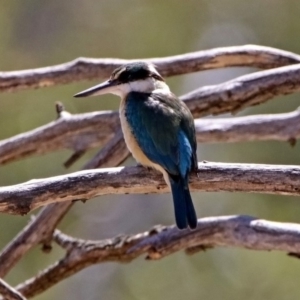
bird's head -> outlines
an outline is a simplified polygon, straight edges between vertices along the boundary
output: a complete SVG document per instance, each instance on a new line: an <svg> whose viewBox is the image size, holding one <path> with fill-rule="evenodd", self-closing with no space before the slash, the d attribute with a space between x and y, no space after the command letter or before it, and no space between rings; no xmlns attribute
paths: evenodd
<svg viewBox="0 0 300 300"><path fill-rule="evenodd" d="M129 92L135 92L150 93L157 89L170 90L164 81L164 80L152 64L144 62L134 62L121 66L114 70L112 74L108 80L100 84L83 91L73 96L76 97L83 97L101 95L109 93L118 95L118 96L122 97L126 96Z"/></svg>

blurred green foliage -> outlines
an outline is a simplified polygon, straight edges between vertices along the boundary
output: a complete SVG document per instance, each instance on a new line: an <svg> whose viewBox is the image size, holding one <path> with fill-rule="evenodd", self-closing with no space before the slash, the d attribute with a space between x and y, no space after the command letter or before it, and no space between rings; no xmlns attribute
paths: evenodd
<svg viewBox="0 0 300 300"><path fill-rule="evenodd" d="M215 47L252 43L276 47L300 53L299 37L300 27L300 2L293 0L258 0L248 1L230 0L226 1L214 0L167 1L153 0L122 0L101 1L83 0L21 1L12 0L0 2L0 71L40 67L69 61L79 56L133 58L166 56ZM40 296L36 299L173 299L220 299L227 300L297 299L300 290L297 278L300 271L300 262L279 253L267 253L233 249L218 249L191 256L179 253L157 262L145 262L143 258L126 265L110 263L92 267L79 273ZM99 239L111 237L121 233L141 232L158 223L169 224L174 222L170 195L148 196L123 196L119 195L90 201L85 205L78 203L59 226L63 231L82 238ZM62 101L69 112L76 113L106 109L117 109L119 100L113 96L80 100L71 98L73 94L95 83L89 82L22 92L0 94L0 140L42 125L55 119L54 101ZM235 193L195 193L193 197L199 216L235 214L247 214L262 218L291 222L300 222L299 199L290 197ZM199 145L199 159L211 161L244 162L279 164L300 164L299 146L292 148L287 143L269 142L254 142L250 143ZM67 171L61 166L71 153L67 150L40 157L35 157L0 167L0 185L8 185L36 178L51 176L77 170L93 155L93 150ZM169 79L170 88L178 95L203 85L221 82L253 70L232 68L224 70L210 71ZM33 275L64 254L56 246L51 254L46 255L36 249L28 254L8 276L9 283L16 284ZM279 98L266 104L245 110L240 114L274 113L292 111L299 105L298 95ZM0 219L0 247L4 246L27 222L29 217L10 216L2 215ZM134 164L131 159L125 163Z"/></svg>

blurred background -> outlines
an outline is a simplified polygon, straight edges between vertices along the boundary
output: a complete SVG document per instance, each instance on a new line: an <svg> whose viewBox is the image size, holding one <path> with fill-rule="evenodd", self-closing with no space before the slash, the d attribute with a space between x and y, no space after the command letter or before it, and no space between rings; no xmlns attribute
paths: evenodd
<svg viewBox="0 0 300 300"><path fill-rule="evenodd" d="M251 43L276 47L300 53L299 33L300 2L292 0L254 0L250 1L230 0L226 1L214 0L167 1L151 0L84 0L20 1L13 0L0 2L0 71L6 71L40 67L67 62L80 56L93 57L141 58L167 56L216 47L238 45ZM108 263L91 267L60 283L35 299L115 299L173 299L221 299L225 300L242 299L297 299L300 290L298 278L300 273L300 261L275 252L267 253L247 250L219 248L192 256L178 253L156 262L148 262L141 258L129 264ZM58 227L68 234L87 239L104 239L123 233L137 233L148 229L156 224L173 224L174 220L170 194L162 195L120 195L100 198L84 204L77 203ZM119 99L114 96L86 99L74 99L71 95L96 83L95 81L14 93L1 93L0 98L0 140L48 123L56 118L54 106L55 101L62 101L69 112L77 113L118 108ZM239 214L245 214L278 221L300 222L299 199L291 197L235 193L194 193L193 197L199 217ZM299 145L291 148L288 143L270 142L199 145L199 160L226 162L282 164L300 164ZM97 148L86 155L67 171L62 165L72 152L66 150L39 157L31 158L0 167L0 185L10 185L31 179L52 176L78 170L96 152ZM216 84L253 71L245 68L231 68L225 70L209 71L168 79L171 89L178 95L207 84ZM14 285L32 276L63 255L63 251L56 247L48 256L37 249L30 252L10 273L7 280ZM239 115L288 112L296 109L299 105L299 95L279 97L266 104L243 111ZM7 243L27 224L29 217L0 215L0 244L1 248ZM125 164L136 164L130 158Z"/></svg>

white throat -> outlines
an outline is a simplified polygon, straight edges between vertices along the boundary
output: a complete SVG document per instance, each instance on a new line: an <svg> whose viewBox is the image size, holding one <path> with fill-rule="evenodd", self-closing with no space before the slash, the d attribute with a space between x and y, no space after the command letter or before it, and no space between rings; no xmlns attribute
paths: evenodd
<svg viewBox="0 0 300 300"><path fill-rule="evenodd" d="M143 80L141 80L135 81L124 84L118 85L113 92L115 94L123 98L124 97L129 93L132 92L150 93L155 92L170 92L170 90L168 86L165 82L157 80L151 77L148 78Z"/></svg>

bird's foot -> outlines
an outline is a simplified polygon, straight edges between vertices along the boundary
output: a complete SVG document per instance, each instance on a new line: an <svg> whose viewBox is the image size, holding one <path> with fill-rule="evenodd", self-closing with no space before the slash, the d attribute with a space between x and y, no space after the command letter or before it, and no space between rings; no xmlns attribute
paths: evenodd
<svg viewBox="0 0 300 300"><path fill-rule="evenodd" d="M147 169L148 171L152 170L152 168L147 166L142 165L141 163L137 163L136 166L137 167L141 167Z"/></svg>

